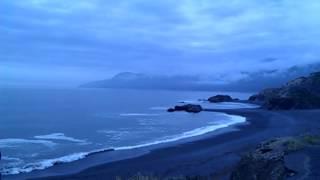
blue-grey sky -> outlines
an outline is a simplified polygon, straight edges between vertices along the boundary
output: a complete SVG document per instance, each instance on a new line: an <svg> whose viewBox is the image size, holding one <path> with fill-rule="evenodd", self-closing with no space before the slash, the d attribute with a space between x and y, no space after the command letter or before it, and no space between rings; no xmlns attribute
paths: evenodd
<svg viewBox="0 0 320 180"><path fill-rule="evenodd" d="M208 78L216 79L221 77L220 81L229 81L241 78L247 74L242 72L257 72L277 69L282 70L292 67L320 62L319 54L320 44L320 0L182 0L55 0L0 0L0 63L1 83L33 84L43 84L47 83L76 85L90 81L108 78L119 72L133 72L157 75L197 75Z"/></svg>

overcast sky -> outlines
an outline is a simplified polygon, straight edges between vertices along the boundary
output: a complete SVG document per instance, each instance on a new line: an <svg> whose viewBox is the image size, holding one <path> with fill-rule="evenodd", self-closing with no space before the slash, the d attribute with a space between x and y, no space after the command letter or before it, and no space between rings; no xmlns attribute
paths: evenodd
<svg viewBox="0 0 320 180"><path fill-rule="evenodd" d="M0 0L0 80L4 83L45 83L70 84L74 85L94 80L105 79L117 73L126 71L159 75L165 74L172 75L196 75L214 77L224 77L226 81L239 78L242 71L251 72L279 69L285 69L294 65L304 65L320 61L318 57L320 46L320 0L164 0Z"/></svg>

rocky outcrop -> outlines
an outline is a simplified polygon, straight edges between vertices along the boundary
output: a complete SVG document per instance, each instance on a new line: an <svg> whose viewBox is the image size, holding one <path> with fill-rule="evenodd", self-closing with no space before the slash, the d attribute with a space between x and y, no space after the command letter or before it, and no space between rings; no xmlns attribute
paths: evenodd
<svg viewBox="0 0 320 180"><path fill-rule="evenodd" d="M168 112L183 111L193 113L198 113L202 111L203 109L201 105L185 104L187 105L175 106L174 108L170 108L167 110Z"/></svg>
<svg viewBox="0 0 320 180"><path fill-rule="evenodd" d="M209 98L208 97L208 101L212 103L226 102L230 102L238 100L239 99L233 99L231 96L227 95L215 95L217 96L213 96Z"/></svg>
<svg viewBox="0 0 320 180"><path fill-rule="evenodd" d="M283 87L279 88L266 89L257 94L250 97L249 101L260 103L262 103L264 108L272 110L277 110L277 109L281 110L298 109L313 109L320 108L320 72L314 73L307 77L301 77L291 81L284 85Z"/></svg>
<svg viewBox="0 0 320 180"><path fill-rule="evenodd" d="M287 110L294 109L296 107L296 103L294 99L290 98L272 98L268 100L264 105L264 107L265 107L270 110L275 109Z"/></svg>
<svg viewBox="0 0 320 180"><path fill-rule="evenodd" d="M295 175L294 171L290 170L285 166L284 157L288 151L288 147L292 139L276 139L260 144L256 149L256 150L243 157L231 175L231 180L240 180L244 179L249 180L281 180L287 177Z"/></svg>
<svg viewBox="0 0 320 180"><path fill-rule="evenodd" d="M255 95L249 97L249 101L257 101L255 102L267 101L269 98L277 96L277 95L280 91L282 89L278 88L268 88L263 90L259 93Z"/></svg>

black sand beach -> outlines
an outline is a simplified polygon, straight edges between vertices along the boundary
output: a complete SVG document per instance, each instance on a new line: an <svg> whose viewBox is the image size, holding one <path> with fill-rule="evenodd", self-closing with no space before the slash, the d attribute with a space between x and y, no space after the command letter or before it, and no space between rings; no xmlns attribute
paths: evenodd
<svg viewBox="0 0 320 180"><path fill-rule="evenodd" d="M110 152L101 153L101 155L86 159L66 164L60 164L46 170L13 176L5 177L9 179L30 179L34 178L45 179L115 179L120 177L126 179L139 173L145 175L153 175L162 179L168 177L195 176L200 176L212 179L228 179L231 171L239 161L242 155L256 147L261 142L276 137L291 136L300 135L304 133L318 133L320 126L320 110L303 110L281 111L270 111L259 109L244 109L240 110L221 110L217 111L227 113L233 115L238 115L246 117L248 123L237 125L238 131L227 131L223 133L205 135L200 138L195 138L191 141L170 144L166 147L160 147L149 152L137 150L131 150L125 154L125 157L119 157L124 154L118 154L118 158L123 160L106 163L111 160L102 155ZM297 167L301 172L299 172L300 176L305 175L311 178L317 179L316 169L318 163L311 159L320 159L317 149L309 149L296 153L288 157L287 161L302 161L308 164ZM70 170L70 166L80 166L86 163L90 165L94 158L99 158L100 165L93 165L89 168L76 173ZM210 112L201 112L205 114ZM214 111L216 110L205 110L208 111Z"/></svg>

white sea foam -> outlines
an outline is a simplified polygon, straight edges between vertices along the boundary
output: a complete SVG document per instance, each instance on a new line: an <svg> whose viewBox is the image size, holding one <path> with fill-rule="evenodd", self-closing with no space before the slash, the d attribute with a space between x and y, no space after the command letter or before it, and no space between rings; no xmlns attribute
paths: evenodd
<svg viewBox="0 0 320 180"><path fill-rule="evenodd" d="M57 144L51 141L45 140L39 140L23 139L13 138L9 138L7 139L0 139L0 148L8 148L17 147L26 144L38 144L50 147L52 147L56 145Z"/></svg>
<svg viewBox="0 0 320 180"><path fill-rule="evenodd" d="M124 114L120 114L120 116L159 116L159 114L155 114L141 113L122 113Z"/></svg>
<svg viewBox="0 0 320 180"><path fill-rule="evenodd" d="M30 172L34 170L40 170L48 168L56 164L62 163L66 163L82 159L86 157L90 152L86 153L77 153L65 156L59 158L44 160L34 163L29 163L22 167L5 167L2 169L0 169L0 172L4 175L11 175L15 174L26 173Z"/></svg>
<svg viewBox="0 0 320 180"><path fill-rule="evenodd" d="M159 106L155 107L151 107L150 110L166 110L170 107L162 107Z"/></svg>
<svg viewBox="0 0 320 180"><path fill-rule="evenodd" d="M7 170L11 171L11 169L15 169L13 168L20 166L22 164L23 164L24 161L22 159L13 157L4 156L3 158L2 156L2 161L5 162L5 163L0 166L0 171L1 173L6 171Z"/></svg>
<svg viewBox="0 0 320 180"><path fill-rule="evenodd" d="M21 161L21 159L19 158L12 157L4 156L3 155L2 160L9 161Z"/></svg>
<svg viewBox="0 0 320 180"><path fill-rule="evenodd" d="M63 133L51 133L53 134L44 135L34 136L34 138L38 139L53 140L61 140L73 142L78 143L87 143L87 141L82 139L78 139L71 137L65 136L65 134Z"/></svg>
<svg viewBox="0 0 320 180"><path fill-rule="evenodd" d="M109 140L115 140L113 141L119 140L123 138L125 138L125 136L130 136L130 131L122 130L117 130L119 131L113 130L99 130L96 132L101 133L102 133L106 135L107 137L108 135Z"/></svg>
<svg viewBox="0 0 320 180"><path fill-rule="evenodd" d="M103 152L110 150L113 150L109 148L105 148L107 149L101 149L88 152L84 152L76 153L64 156L58 158L48 159L43 160L33 163L29 163L25 165L22 167L11 167L5 166L0 168L0 173L2 173L2 175L13 175L23 173L27 173L36 170L42 170L53 166L58 164L67 163L79 160L84 158L92 154Z"/></svg>
<svg viewBox="0 0 320 180"><path fill-rule="evenodd" d="M182 100L177 102L180 102L178 103L189 104L198 104L202 103L198 100Z"/></svg>
<svg viewBox="0 0 320 180"><path fill-rule="evenodd" d="M253 104L244 103L232 102L228 102L214 103L210 103L204 102L206 103L201 104L204 108L217 109L248 109L246 108L250 109L259 108L260 106Z"/></svg>
<svg viewBox="0 0 320 180"><path fill-rule="evenodd" d="M224 128L235 124L242 123L246 121L246 117L230 115L224 114L231 119L227 123L216 125L211 125L204 127L199 128L189 131L183 133L179 135L167 137L160 140L155 141L147 143L136 145L111 148L101 149L89 152L82 152L69 155L58 158L52 159L43 160L38 162L28 164L22 167L13 167L9 168L3 167L0 171L3 175L9 175L30 172L34 170L40 170L48 168L57 164L66 163L82 159L86 157L91 154L107 151L111 149L116 150L126 150L139 148L149 146L165 143L173 142L187 138L193 137L205 134L221 128Z"/></svg>
<svg viewBox="0 0 320 180"><path fill-rule="evenodd" d="M199 128L189 131L183 133L179 135L167 137L161 140L154 141L149 143L142 144L131 146L126 146L115 148L113 149L118 150L123 150L139 148L149 146L155 145L159 144L172 142L180 140L187 138L193 137L205 134L213 131L219 129L227 127L235 124L242 123L246 121L246 118L241 116L229 115L226 114L225 116L229 117L230 119L231 120L226 123L217 125L211 125L204 127Z"/></svg>
<svg viewBox="0 0 320 180"><path fill-rule="evenodd" d="M130 133L130 131L124 130L99 130L96 132L101 133L108 135L121 134L126 134Z"/></svg>

